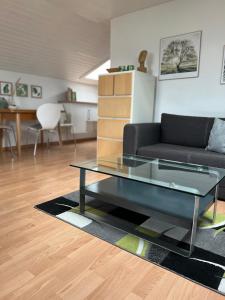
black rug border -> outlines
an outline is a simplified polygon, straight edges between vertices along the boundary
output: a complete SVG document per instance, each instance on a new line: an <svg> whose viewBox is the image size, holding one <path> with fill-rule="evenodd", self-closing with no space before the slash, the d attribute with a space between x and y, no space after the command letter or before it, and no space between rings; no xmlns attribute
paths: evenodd
<svg viewBox="0 0 225 300"><path fill-rule="evenodd" d="M37 207L39 205L49 201L55 200L60 197L64 197L70 194L70 193L50 200L49 200L39 203L33 206L36 210L43 212L47 215L48 215L60 221L76 228L82 231L83 231L91 236L97 237L99 239L107 243L124 251L130 254L131 255L133 255L140 259L144 260L149 263L151 263L158 267L168 271L189 281L201 286L214 292L224 297L225 297L225 294L222 293L218 290L212 288L183 275L176 272L164 266L160 265L155 262L151 261L144 257L142 257L123 248L118 245L113 244L105 239L100 237L93 233L90 233L86 230L70 223L70 222L63 220L54 215L51 214ZM105 224L104 225L111 227L113 226L106 224ZM74 192L79 192L79 190L75 190ZM97 221L92 219L93 223ZM72 200L68 199L67 200L74 202Z"/></svg>

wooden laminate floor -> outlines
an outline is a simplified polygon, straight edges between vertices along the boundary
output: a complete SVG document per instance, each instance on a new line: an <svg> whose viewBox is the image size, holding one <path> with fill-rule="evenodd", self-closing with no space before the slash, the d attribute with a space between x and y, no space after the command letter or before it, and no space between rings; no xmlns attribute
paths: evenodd
<svg viewBox="0 0 225 300"><path fill-rule="evenodd" d="M39 149L35 160L32 155L32 149L24 150L22 158L12 162L9 153L0 153L0 299L9 300L20 299L24 300L29 299L70 299L74 300L83 299L91 299L95 300L110 299L117 300L124 299L128 300L155 299L165 300L206 299L223 299L223 297L213 292L139 258L47 215L33 208L36 204L73 191L78 188L79 180L78 170L69 167L69 163L74 160L78 161L92 159L95 155L96 142L86 142L78 144L75 154L73 145L66 145L61 148L56 146L51 147L49 152L45 149ZM102 176L94 174L88 174L87 181L92 182L99 180ZM220 211L225 211L225 205L222 201L219 205Z"/></svg>

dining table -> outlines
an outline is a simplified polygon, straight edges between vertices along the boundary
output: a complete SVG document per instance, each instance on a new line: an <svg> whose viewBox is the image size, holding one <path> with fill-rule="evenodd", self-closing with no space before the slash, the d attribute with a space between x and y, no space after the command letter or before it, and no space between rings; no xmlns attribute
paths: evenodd
<svg viewBox="0 0 225 300"><path fill-rule="evenodd" d="M16 131L15 133L16 137L16 141L17 155L21 157L21 124L22 122L26 122L32 120L37 120L36 114L36 110L34 109L24 109L17 108L13 109L0 109L0 123L5 123L5 121L14 121L16 125ZM0 151L3 151L3 137L1 132L0 135ZM42 140L43 142L43 137Z"/></svg>

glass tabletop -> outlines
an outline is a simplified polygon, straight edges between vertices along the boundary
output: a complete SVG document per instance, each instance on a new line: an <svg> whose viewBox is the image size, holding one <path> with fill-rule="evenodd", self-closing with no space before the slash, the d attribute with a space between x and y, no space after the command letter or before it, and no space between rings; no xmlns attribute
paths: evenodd
<svg viewBox="0 0 225 300"><path fill-rule="evenodd" d="M80 163L72 163L71 166L91 171L128 179L158 186L199 196L206 196L225 176L225 169L193 164L172 161L153 158L144 158L140 156L130 155L123 155L119 156L111 156Z"/></svg>

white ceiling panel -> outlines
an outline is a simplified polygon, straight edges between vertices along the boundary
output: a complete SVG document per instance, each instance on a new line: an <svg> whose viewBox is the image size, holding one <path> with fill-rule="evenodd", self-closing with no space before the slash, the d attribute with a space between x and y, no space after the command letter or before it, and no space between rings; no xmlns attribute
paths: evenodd
<svg viewBox="0 0 225 300"><path fill-rule="evenodd" d="M141 9L166 2L172 0L73 0L1 0L0 3L0 69L52 77L75 81L80 81L82 76L109 58L110 24L110 19L128 13Z"/></svg>

